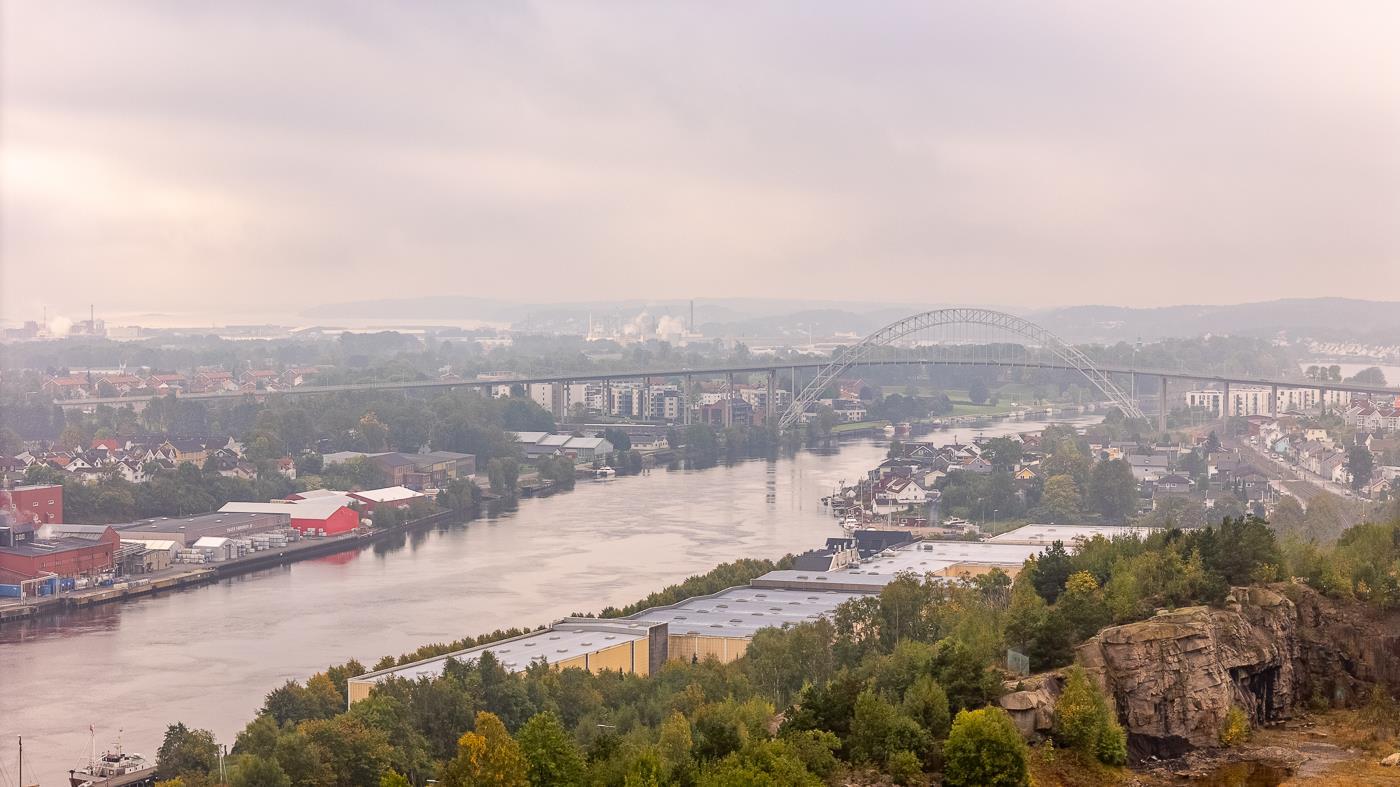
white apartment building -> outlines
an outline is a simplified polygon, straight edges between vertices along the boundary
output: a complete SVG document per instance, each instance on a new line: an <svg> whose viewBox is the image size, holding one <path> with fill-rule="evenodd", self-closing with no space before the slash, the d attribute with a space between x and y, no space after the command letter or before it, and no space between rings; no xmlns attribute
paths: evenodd
<svg viewBox="0 0 1400 787"><path fill-rule="evenodd" d="M1289 410L1305 410L1318 407L1321 401L1320 392L1317 388L1278 388L1276 410L1270 408L1270 400L1273 389L1269 386L1232 385L1230 389L1229 416L1267 415L1280 414ZM1222 390L1208 388L1189 391L1185 396L1186 406L1193 409L1203 409L1217 415L1224 415L1225 395ZM1325 393L1328 408L1346 408L1350 402L1350 393L1329 389Z"/></svg>

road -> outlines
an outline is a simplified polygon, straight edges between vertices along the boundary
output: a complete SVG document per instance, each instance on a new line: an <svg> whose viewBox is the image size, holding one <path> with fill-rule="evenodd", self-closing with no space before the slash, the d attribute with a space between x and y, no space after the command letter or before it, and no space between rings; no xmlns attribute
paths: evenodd
<svg viewBox="0 0 1400 787"><path fill-rule="evenodd" d="M1270 452L1263 451L1246 440L1232 438L1222 443L1223 447L1238 449L1241 456L1267 477L1278 482L1286 493L1296 498L1306 508L1311 499L1324 492L1331 493L1343 501L1342 509L1345 513L1348 527L1360 523L1364 518L1366 506L1346 487L1316 475L1305 469L1292 464Z"/></svg>

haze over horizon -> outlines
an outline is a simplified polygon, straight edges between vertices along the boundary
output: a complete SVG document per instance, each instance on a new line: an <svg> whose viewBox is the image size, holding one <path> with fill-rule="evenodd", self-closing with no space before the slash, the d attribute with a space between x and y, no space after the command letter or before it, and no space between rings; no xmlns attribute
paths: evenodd
<svg viewBox="0 0 1400 787"><path fill-rule="evenodd" d="M128 4L4 2L0 61L0 318L35 319L42 307L79 316L94 301L102 312L297 313L303 305L451 293L521 302L742 297L981 304L1014 306L1219 304L1329 295L1400 301L1400 47L1400 6L1373 1L1326 7L1302 3L1127 5L1063 2L933 8L908 3L863 10L836 4L615 6L587 3L492 6L198 5L156 0Z"/></svg>

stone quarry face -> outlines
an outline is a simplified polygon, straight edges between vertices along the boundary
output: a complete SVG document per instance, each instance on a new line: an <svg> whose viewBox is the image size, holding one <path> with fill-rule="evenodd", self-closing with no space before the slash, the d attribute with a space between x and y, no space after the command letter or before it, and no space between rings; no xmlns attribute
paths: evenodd
<svg viewBox="0 0 1400 787"><path fill-rule="evenodd" d="M1400 616L1376 617L1357 605L1338 605L1301 584L1233 589L1223 608L1193 607L1162 613L1146 621L1108 628L1079 647L1076 658L1116 704L1135 758L1176 756L1190 749L1218 745L1219 732L1232 705L1240 708L1257 724L1285 718L1300 704L1318 697L1333 705L1355 704L1363 698L1367 687L1378 680L1394 688L1400 683Z"/></svg>

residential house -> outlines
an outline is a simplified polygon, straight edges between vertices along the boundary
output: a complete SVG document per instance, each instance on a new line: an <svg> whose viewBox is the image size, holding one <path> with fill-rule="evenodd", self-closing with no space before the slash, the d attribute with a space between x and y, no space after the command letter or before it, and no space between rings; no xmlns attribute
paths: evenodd
<svg viewBox="0 0 1400 787"><path fill-rule="evenodd" d="M928 496L926 490L912 479L905 477L889 477L876 482L872 488L872 512L878 515L884 515L921 507L927 502Z"/></svg>
<svg viewBox="0 0 1400 787"><path fill-rule="evenodd" d="M1188 493L1191 487L1191 480L1178 474L1168 474L1155 479L1154 486L1154 497L1160 495L1180 495Z"/></svg>

